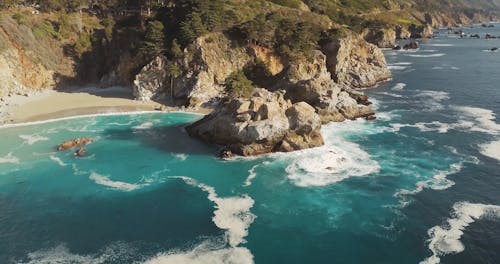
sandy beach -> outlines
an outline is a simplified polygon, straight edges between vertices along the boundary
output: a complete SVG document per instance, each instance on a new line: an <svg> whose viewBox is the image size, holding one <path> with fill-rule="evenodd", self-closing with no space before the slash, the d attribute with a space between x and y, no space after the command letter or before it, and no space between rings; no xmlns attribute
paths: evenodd
<svg viewBox="0 0 500 264"><path fill-rule="evenodd" d="M119 87L105 88L107 89L91 88L84 88L65 91L46 90L32 93L27 96L23 95L16 95L6 98L0 105L0 124L12 124L39 121L60 118L83 115L107 113L113 113L143 111L154 111L160 109L164 111L178 111L182 109L175 107L162 107L161 103L153 102L143 102L134 100L129 88ZM210 111L207 109L197 109L189 111L206 114Z"/></svg>

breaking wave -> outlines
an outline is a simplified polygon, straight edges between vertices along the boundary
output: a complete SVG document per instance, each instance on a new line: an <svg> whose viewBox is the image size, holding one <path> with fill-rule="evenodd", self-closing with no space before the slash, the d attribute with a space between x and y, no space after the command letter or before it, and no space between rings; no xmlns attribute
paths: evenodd
<svg viewBox="0 0 500 264"><path fill-rule="evenodd" d="M32 145L36 143L37 142L42 141L46 141L50 139L46 137L45 137L35 134L33 135L19 135L20 138L23 139L25 144Z"/></svg>
<svg viewBox="0 0 500 264"><path fill-rule="evenodd" d="M246 248L237 246L246 242L244 238L248 235L248 228L256 217L250 211L254 204L254 200L247 195L236 197L220 198L213 187L200 183L193 179L188 177L179 176L171 178L182 179L185 183L198 188L208 193L208 199L215 203L214 217L212 219L216 226L221 229L226 230L224 239L208 239L203 242L191 250L185 251L175 250L160 254L146 261L147 264L194 263L214 263L249 264L253 263L253 254Z"/></svg>
<svg viewBox="0 0 500 264"><path fill-rule="evenodd" d="M55 162L59 165L63 167L66 166L67 166L67 164L63 162L60 158L53 155L52 156L51 154L50 159Z"/></svg>
<svg viewBox="0 0 500 264"><path fill-rule="evenodd" d="M12 155L12 153L8 153L6 156L2 157L0 157L0 164L5 163L9 163L18 164L20 162L18 158Z"/></svg>
<svg viewBox="0 0 500 264"><path fill-rule="evenodd" d="M500 161L500 140L498 140L492 142L480 145L480 153L484 155L497 160Z"/></svg>
<svg viewBox="0 0 500 264"><path fill-rule="evenodd" d="M423 58L440 57L444 56L447 54L441 53L436 53L434 54L403 54L406 56L418 58Z"/></svg>
<svg viewBox="0 0 500 264"><path fill-rule="evenodd" d="M94 172L92 172L89 177L89 178L97 184L105 186L114 189L123 191L127 191L127 192L136 190L141 188L145 186L147 184L134 184L118 181L114 181L109 178L109 176L102 175Z"/></svg>
<svg viewBox="0 0 500 264"><path fill-rule="evenodd" d="M500 206L494 205L478 204L466 202L459 202L454 204L453 209L452 218L448 219L446 224L441 226L435 226L428 230L429 239L428 240L428 246L433 255L420 262L420 264L435 264L440 263L440 257L446 255L459 253L465 250L465 247L460 240L466 228L472 223L482 218L500 218Z"/></svg>

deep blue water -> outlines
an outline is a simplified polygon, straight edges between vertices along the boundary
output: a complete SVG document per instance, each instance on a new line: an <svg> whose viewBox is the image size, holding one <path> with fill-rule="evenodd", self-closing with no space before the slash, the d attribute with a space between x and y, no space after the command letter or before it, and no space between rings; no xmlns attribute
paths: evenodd
<svg viewBox="0 0 500 264"><path fill-rule="evenodd" d="M437 38L421 44L419 51L385 51L394 76L392 81L366 92L374 99L379 119L374 122L361 120L327 125L322 129L327 142L324 147L292 153L223 161L214 157L217 148L188 137L182 127L200 117L185 113L94 116L0 129L0 263L326 263L475 263L500 263L500 125L495 116L500 113L500 53L484 51L494 46L500 46L500 40L462 39L442 32ZM87 147L87 158L75 158L72 152L54 152L54 146L65 140L89 135L96 140ZM466 29L472 33L500 33L498 23L494 29Z"/></svg>

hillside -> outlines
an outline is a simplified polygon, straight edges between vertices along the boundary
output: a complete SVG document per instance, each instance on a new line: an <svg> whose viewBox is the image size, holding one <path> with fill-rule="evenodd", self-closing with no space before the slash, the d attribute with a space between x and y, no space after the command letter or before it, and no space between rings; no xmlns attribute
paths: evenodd
<svg viewBox="0 0 500 264"><path fill-rule="evenodd" d="M423 26L429 24L435 27L488 20L498 10L499 0L471 1L431 0L379 0L375 1L361 0L352 1L342 0L237 0L119 1L87 1L83 0L61 1L24 1L22 6L13 1L0 1L0 66L4 83L0 93L0 98L10 93L21 93L25 89L35 89L94 83L102 85L130 85L140 69L156 55L164 54L167 58L177 60L190 55L189 48L198 38L211 32L224 32L240 43L249 43L268 50L284 61L292 61L307 57L323 44L352 31L362 34L366 40L382 47L391 46L395 37L420 37L429 35L429 30ZM175 72L176 67L169 69Z"/></svg>

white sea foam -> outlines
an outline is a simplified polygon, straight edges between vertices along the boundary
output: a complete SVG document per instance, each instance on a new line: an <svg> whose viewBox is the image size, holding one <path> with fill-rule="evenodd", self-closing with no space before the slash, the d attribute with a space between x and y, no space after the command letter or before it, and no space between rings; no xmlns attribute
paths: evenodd
<svg viewBox="0 0 500 264"><path fill-rule="evenodd" d="M500 140L499 140L488 143L480 145L480 153L484 155L497 160L500 161Z"/></svg>
<svg viewBox="0 0 500 264"><path fill-rule="evenodd" d="M380 167L377 161L371 159L370 155L366 152L357 144L346 140L336 133L340 132L347 133L353 129L360 129L359 126L364 126L365 122L349 121L341 125L331 124L323 127L322 134L325 135L325 145L321 147L317 148L303 150L290 153L276 153L272 155L279 162L284 162L288 164L285 170L289 180L299 187L311 187L331 185L351 177L355 177L366 176L378 172ZM377 133L381 131L373 131L373 133ZM367 133L368 128L364 127Z"/></svg>
<svg viewBox="0 0 500 264"><path fill-rule="evenodd" d="M153 122L145 122L139 125L133 127L133 129L142 130L148 129L153 127L154 123L153 125Z"/></svg>
<svg viewBox="0 0 500 264"><path fill-rule="evenodd" d="M114 181L109 178L109 176L102 175L94 172L91 172L89 178L97 184L109 187L113 189L124 191L133 191L145 186L145 184L134 184L118 181Z"/></svg>
<svg viewBox="0 0 500 264"><path fill-rule="evenodd" d="M382 92L379 94L382 94L393 97L398 98L402 98L405 96L398 94L397 94L386 92Z"/></svg>
<svg viewBox="0 0 500 264"><path fill-rule="evenodd" d="M414 64L411 62L397 62L395 63L390 64L393 65L406 65L406 66Z"/></svg>
<svg viewBox="0 0 500 264"><path fill-rule="evenodd" d="M107 124L109 125L120 126L127 126L132 124L133 122L134 121L130 121L126 123L111 122Z"/></svg>
<svg viewBox="0 0 500 264"><path fill-rule="evenodd" d="M188 157L188 155L183 153L179 154L174 154L174 157L179 160L181 161L185 161Z"/></svg>
<svg viewBox="0 0 500 264"><path fill-rule="evenodd" d="M159 255L146 261L145 264L250 264L254 263L252 253L247 248L241 247L232 247L228 248L216 242L214 243L208 240L195 247L194 249L187 251L173 251Z"/></svg>
<svg viewBox="0 0 500 264"><path fill-rule="evenodd" d="M20 162L19 158L16 157L11 154L13 153L9 153L3 157L0 157L0 164L5 163L11 163L18 164Z"/></svg>
<svg viewBox="0 0 500 264"><path fill-rule="evenodd" d="M60 158L53 155L52 156L51 154L50 159L58 164L63 167L66 166L67 166L67 164L63 162Z"/></svg>
<svg viewBox="0 0 500 264"><path fill-rule="evenodd" d="M249 173L249 174L243 186L247 187L251 185L252 184L252 180L257 176L257 174L255 170L261 165L259 164L254 166L248 171ZM261 164L264 165L269 165L270 163L269 161L265 161Z"/></svg>
<svg viewBox="0 0 500 264"><path fill-rule="evenodd" d="M213 187L200 183L191 178L179 176L174 178L181 179L189 185L199 188L208 193L208 199L216 204L214 214L213 221L217 227L226 230L223 241L211 239L206 240L191 250L185 251L172 251L161 254L145 262L148 264L164 264L177 263L181 264L188 263L204 263L213 264L220 263L249 264L253 263L253 254L246 248L237 246L246 242L244 239L248 234L248 228L256 217L250 211L254 204L254 200L247 195L237 197L219 198Z"/></svg>
<svg viewBox="0 0 500 264"><path fill-rule="evenodd" d="M405 56L413 57L418 58L423 58L440 57L447 55L443 53L435 53L433 54L405 54Z"/></svg>
<svg viewBox="0 0 500 264"><path fill-rule="evenodd" d="M439 101L446 100L450 99L449 93L442 91L423 90L417 93L416 96L417 97L433 99Z"/></svg>
<svg viewBox="0 0 500 264"><path fill-rule="evenodd" d="M25 144L32 145L37 142L41 141L45 141L50 139L46 137L45 137L35 134L31 135L19 135L20 138L23 139Z"/></svg>
<svg viewBox="0 0 500 264"><path fill-rule="evenodd" d="M420 262L420 264L435 264L440 263L440 257L446 255L459 253L465 250L465 247L460 240L466 228L472 223L483 218L500 218L500 206L494 205L478 204L466 202L459 202L454 204L453 209L452 218L448 219L446 224L441 226L435 226L428 230L429 239L428 240L428 246L433 255Z"/></svg>
<svg viewBox="0 0 500 264"><path fill-rule="evenodd" d="M495 135L500 135L500 125L495 122L496 117L494 112L490 110L476 107L454 106L453 108L457 111L464 117L470 121L473 121L474 123L470 128L471 131L481 132L490 134Z"/></svg>
<svg viewBox="0 0 500 264"><path fill-rule="evenodd" d="M391 89L396 91L400 91L404 89L407 85L404 83L398 83L394 85Z"/></svg>
<svg viewBox="0 0 500 264"><path fill-rule="evenodd" d="M431 68L434 70L441 70L445 68L441 66L440 66L435 66Z"/></svg>
<svg viewBox="0 0 500 264"><path fill-rule="evenodd" d="M390 70L404 70L408 68L407 66L393 65L389 65L387 68Z"/></svg>
<svg viewBox="0 0 500 264"><path fill-rule="evenodd" d="M446 178L447 176L458 173L462 170L465 161L462 161L457 163L451 164L449 170L441 170L436 172L433 177L427 180L417 182L415 185L415 189L411 190L407 190L405 189L397 191L394 196L402 199L401 202L403 206L409 203L405 198L409 195L414 195L421 192L426 188L429 188L435 190L444 190L451 187L456 183Z"/></svg>
<svg viewBox="0 0 500 264"><path fill-rule="evenodd" d="M219 198L213 187L199 183L193 179L188 177L175 177L183 180L188 184L199 188L208 193L208 199L216 204L216 209L214 213L213 221L217 227L227 230L226 236L231 247L235 247L240 244L245 242L244 237L248 236L248 228L253 221L255 217L250 211L254 204L254 200L247 195L237 197Z"/></svg>
<svg viewBox="0 0 500 264"><path fill-rule="evenodd" d="M107 262L119 260L135 251L135 249L131 248L126 244L122 242L116 242L104 248L97 254L89 254L83 255L72 253L70 251L64 243L52 248L39 250L28 254L29 261L21 263L20 264L96 264L109 263Z"/></svg>
<svg viewBox="0 0 500 264"><path fill-rule="evenodd" d="M451 47L455 45L453 44L449 44L441 43L443 44L437 43L433 44L426 44L426 46L441 47Z"/></svg>

